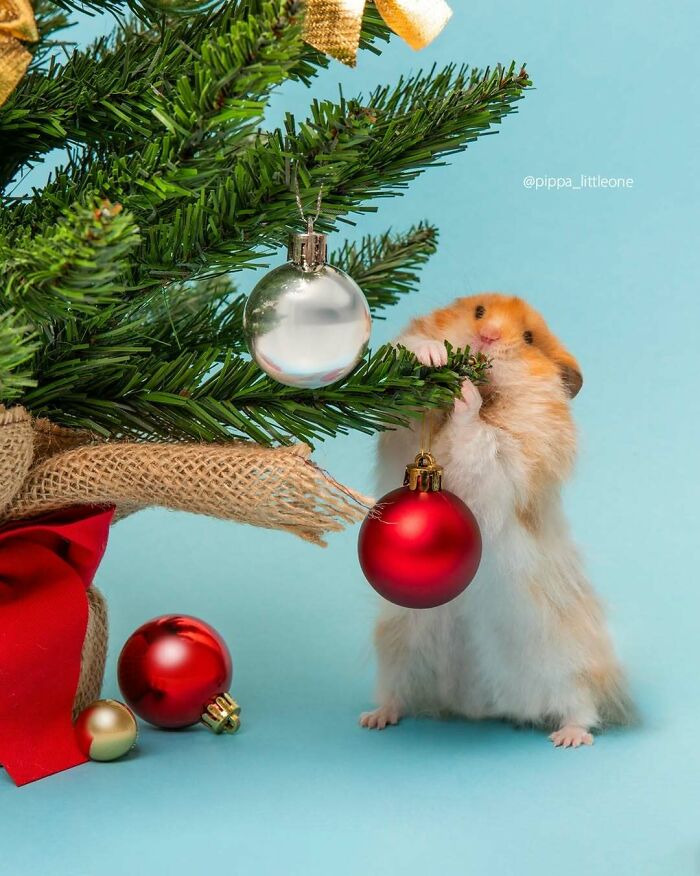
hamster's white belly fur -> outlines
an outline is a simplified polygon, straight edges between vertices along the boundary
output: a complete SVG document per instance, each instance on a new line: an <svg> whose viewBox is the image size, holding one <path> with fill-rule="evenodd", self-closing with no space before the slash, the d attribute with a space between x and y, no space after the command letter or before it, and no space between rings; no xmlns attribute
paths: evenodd
<svg viewBox="0 0 700 876"><path fill-rule="evenodd" d="M404 674L401 690L395 691L408 711L417 713L452 712L473 718L507 717L522 721L544 721L561 710L561 703L571 697L571 669L584 656L576 654L575 643L562 641L557 627L549 622L546 604L539 610L524 585L533 562L534 546L525 532L509 527L495 541L485 544L482 563L473 582L461 596L447 605L427 610L412 610L386 604L383 619L402 618L407 625L406 634L413 670Z"/></svg>

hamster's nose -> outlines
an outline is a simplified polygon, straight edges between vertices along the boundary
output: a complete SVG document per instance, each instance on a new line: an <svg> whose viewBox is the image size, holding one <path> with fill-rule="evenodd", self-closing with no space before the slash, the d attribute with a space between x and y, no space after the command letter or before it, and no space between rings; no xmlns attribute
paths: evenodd
<svg viewBox="0 0 700 876"><path fill-rule="evenodd" d="M479 335L482 342L487 345L499 340L501 337L501 333L500 329L494 326L485 326L480 329Z"/></svg>

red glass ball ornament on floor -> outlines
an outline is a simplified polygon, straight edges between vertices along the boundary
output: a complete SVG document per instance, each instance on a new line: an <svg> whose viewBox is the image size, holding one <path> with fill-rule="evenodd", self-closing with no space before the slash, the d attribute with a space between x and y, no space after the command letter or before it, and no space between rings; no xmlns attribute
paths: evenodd
<svg viewBox="0 0 700 876"><path fill-rule="evenodd" d="M190 726L202 720L215 732L234 732L238 727L238 707L227 692L232 678L232 660L227 646L215 629L199 619L184 615L165 615L145 623L132 634L124 645L118 661L118 682L126 702L139 717L156 726L168 729ZM220 725L212 726L217 718L221 718ZM228 710L229 715L219 713Z"/></svg>
<svg viewBox="0 0 700 876"><path fill-rule="evenodd" d="M405 485L389 493L380 499L363 523L360 532L358 550L361 567L368 581L381 596L398 605L415 609L437 607L457 597L474 578L481 559L482 544L479 526L469 507L454 494L441 488L442 470L429 453L421 453L407 469Z"/></svg>

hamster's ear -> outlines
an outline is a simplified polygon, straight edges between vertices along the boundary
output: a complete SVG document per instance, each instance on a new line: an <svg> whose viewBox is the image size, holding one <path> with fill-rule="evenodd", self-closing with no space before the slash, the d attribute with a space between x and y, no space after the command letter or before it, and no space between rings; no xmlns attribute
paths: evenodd
<svg viewBox="0 0 700 876"><path fill-rule="evenodd" d="M570 397L573 398L578 394L582 387L583 383L583 379L580 367L575 358L567 351L560 347L555 354L555 359L559 367L564 385Z"/></svg>

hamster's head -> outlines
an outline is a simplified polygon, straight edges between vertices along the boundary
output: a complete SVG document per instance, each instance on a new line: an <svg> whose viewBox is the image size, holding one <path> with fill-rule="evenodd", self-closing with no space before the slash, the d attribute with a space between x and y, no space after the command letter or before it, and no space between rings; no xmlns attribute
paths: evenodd
<svg viewBox="0 0 700 876"><path fill-rule="evenodd" d="M482 352L492 360L491 382L496 386L501 382L510 382L515 374L524 371L524 377L543 380L560 379L568 395L573 398L580 390L583 382L580 368L577 362L549 329L543 317L523 300L517 297L493 293L487 293L459 299L460 320L466 323L469 344L472 350Z"/></svg>

